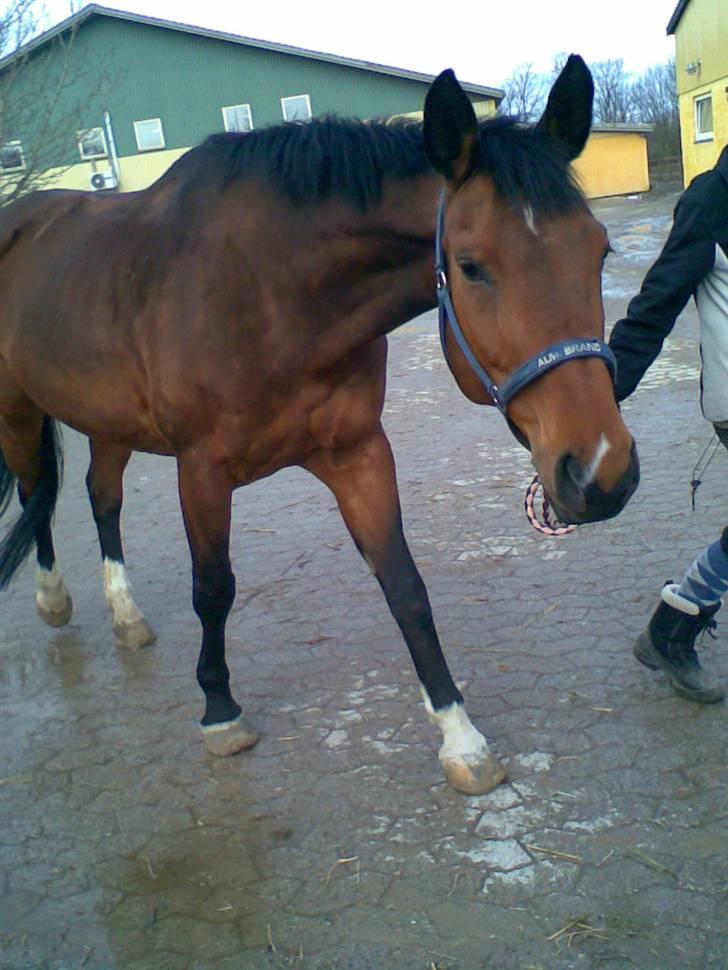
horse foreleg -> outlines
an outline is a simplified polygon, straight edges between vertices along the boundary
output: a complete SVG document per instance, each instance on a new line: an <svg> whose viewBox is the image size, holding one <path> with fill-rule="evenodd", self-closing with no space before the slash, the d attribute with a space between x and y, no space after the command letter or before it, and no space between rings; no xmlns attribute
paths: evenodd
<svg viewBox="0 0 728 970"><path fill-rule="evenodd" d="M113 629L118 645L135 651L154 642L155 635L143 615L134 602L132 590L126 571L120 531L120 521L123 498L123 473L131 455L130 449L90 439L91 460L86 480L89 497L98 534L103 566L104 592L113 615Z"/></svg>
<svg viewBox="0 0 728 970"><path fill-rule="evenodd" d="M235 579L229 559L229 540L232 490L230 482L220 470L208 463L201 462L198 456L186 456L178 462L180 498L185 526L191 552L193 572L193 605L202 625L202 642L197 668L197 679L205 695L205 712L201 723L204 741L209 751L215 755L226 756L254 746L259 736L246 722L229 688L229 672L225 658L225 626L235 595Z"/></svg>
<svg viewBox="0 0 728 970"><path fill-rule="evenodd" d="M392 614L401 629L414 663L429 718L442 731L443 741L439 756L449 782L454 788L469 794L481 794L492 789L505 778L505 771L492 754L484 737L470 721L465 711L462 695L454 684L439 642L425 585L413 561L403 533L394 462L388 440L381 429L364 443L345 453L319 452L305 466L334 492L342 515L355 543L379 581Z"/></svg>

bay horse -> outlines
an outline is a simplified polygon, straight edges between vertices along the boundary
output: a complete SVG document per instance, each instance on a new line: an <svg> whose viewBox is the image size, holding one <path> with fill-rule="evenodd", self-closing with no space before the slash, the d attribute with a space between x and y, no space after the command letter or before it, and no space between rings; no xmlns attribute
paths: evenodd
<svg viewBox="0 0 728 970"><path fill-rule="evenodd" d="M4 586L35 545L38 561L36 602L42 619L55 626L69 622L72 605L54 554L51 521L59 485L61 453L54 422L64 422L90 438L87 485L103 558L104 584L118 643L134 649L150 643L154 635L132 597L120 539L123 473L133 449L176 457L181 505L192 558L193 604L203 630L197 677L205 696L202 733L209 752L224 756L251 747L258 739L231 693L225 655L225 625L236 591L229 553L232 490L294 464L308 470L332 490L354 542L374 573L412 655L428 716L444 735L439 756L450 784L466 793L486 793L506 775L470 719L441 651L426 590L404 539L393 457L382 426L388 332L444 300L443 342L449 366L465 396L480 404L499 403L516 435L529 447L549 500L564 521L587 522L618 514L638 483L635 446L615 403L603 334L601 267L609 245L570 173L569 162L581 152L590 131L593 86L586 64L573 54L552 88L544 115L534 128L500 117L480 123L451 70L430 85L422 123L384 124L328 118L241 134L217 134L186 154L147 190L117 196L58 190L31 193L0 212L0 495L6 506L16 479L22 510L0 547L0 585ZM537 370L505 404L497 392L526 361ZM440 193L439 272L434 271L433 250ZM561 353L560 367L539 368Z"/></svg>

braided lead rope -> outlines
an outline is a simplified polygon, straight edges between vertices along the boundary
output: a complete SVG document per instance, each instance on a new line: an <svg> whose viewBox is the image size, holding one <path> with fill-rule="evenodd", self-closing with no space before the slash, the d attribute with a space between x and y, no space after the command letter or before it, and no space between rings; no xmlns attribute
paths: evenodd
<svg viewBox="0 0 728 970"><path fill-rule="evenodd" d="M555 516L542 489L542 484L537 473L533 479L527 490L524 502L525 511L530 523L537 531L549 536L563 536L572 532L578 527L574 524L561 524ZM541 517L539 518L535 505L539 490L541 490Z"/></svg>
<svg viewBox="0 0 728 970"><path fill-rule="evenodd" d="M707 470L715 456L721 443L717 434L713 434L694 467L690 484L691 488L691 499L692 511L695 511L695 506L696 494L698 487L702 484L702 480ZM706 456L712 445L712 452L706 461Z"/></svg>

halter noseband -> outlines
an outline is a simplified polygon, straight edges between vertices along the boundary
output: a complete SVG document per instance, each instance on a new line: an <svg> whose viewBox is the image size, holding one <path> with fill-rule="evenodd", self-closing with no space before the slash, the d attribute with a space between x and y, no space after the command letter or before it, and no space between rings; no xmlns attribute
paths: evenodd
<svg viewBox="0 0 728 970"><path fill-rule="evenodd" d="M570 360L587 357L599 357L605 361L611 373L612 381L616 380L617 359L605 342L592 338L564 340L550 346L530 358L516 369L501 385L497 386L474 355L458 323L448 284L446 261L443 244L444 224L444 191L439 202L435 243L435 263L436 285L439 313L439 332L443 354L447 361L446 332L448 323L462 353L501 413L506 416L508 405L516 395L548 371Z"/></svg>

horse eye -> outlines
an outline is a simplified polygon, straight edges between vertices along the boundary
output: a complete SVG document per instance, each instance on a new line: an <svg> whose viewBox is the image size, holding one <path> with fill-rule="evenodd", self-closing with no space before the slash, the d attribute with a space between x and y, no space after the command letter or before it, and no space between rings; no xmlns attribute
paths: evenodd
<svg viewBox="0 0 728 970"><path fill-rule="evenodd" d="M471 282L483 282L488 284L492 284L492 280L483 266L472 261L466 260L458 263L461 271L467 280Z"/></svg>

